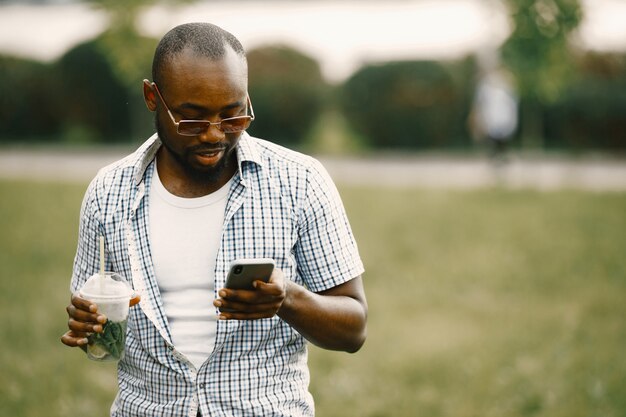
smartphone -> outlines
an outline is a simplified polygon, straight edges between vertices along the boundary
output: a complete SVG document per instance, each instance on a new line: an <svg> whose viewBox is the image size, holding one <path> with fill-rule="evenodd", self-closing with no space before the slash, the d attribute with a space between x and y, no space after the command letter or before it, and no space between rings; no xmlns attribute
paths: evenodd
<svg viewBox="0 0 626 417"><path fill-rule="evenodd" d="M232 262L230 268L226 281L226 288L235 289L241 289L250 290L254 289L253 282L257 280L268 282L275 266L274 260L267 258L258 258L254 259L239 259Z"/></svg>

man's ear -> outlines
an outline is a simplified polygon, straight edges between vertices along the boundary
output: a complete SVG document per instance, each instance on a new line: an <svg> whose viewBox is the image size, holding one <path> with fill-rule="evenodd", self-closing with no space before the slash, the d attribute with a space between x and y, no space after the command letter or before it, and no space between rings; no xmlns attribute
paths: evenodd
<svg viewBox="0 0 626 417"><path fill-rule="evenodd" d="M153 86L151 82L144 78L143 83L143 90L144 100L147 106L150 111L156 111L157 105L156 100L157 100L155 91Z"/></svg>

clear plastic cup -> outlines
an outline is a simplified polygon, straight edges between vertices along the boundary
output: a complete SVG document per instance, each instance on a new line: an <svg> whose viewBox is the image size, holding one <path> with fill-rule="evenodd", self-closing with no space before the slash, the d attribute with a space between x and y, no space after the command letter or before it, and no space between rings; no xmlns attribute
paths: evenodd
<svg viewBox="0 0 626 417"><path fill-rule="evenodd" d="M108 319L103 325L103 332L88 334L87 354L88 358L97 361L118 361L124 357L127 322L129 311L129 303L134 293L132 289L121 276L113 272L107 272L103 274L97 273L89 278L79 292L80 297L93 302L98 306L98 313L104 314Z"/></svg>

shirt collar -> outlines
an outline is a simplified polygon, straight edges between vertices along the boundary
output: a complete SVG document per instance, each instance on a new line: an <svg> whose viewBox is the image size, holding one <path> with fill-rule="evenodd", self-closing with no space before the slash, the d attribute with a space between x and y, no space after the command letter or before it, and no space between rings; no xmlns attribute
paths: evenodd
<svg viewBox="0 0 626 417"><path fill-rule="evenodd" d="M147 167L154 159L158 150L161 145L161 141L155 132L135 153L133 158L134 172L134 176L135 184L138 185L143 181ZM238 142L237 151L238 162L240 175L244 172L243 167L245 162L250 162L258 165L263 166L262 160L257 143L247 132L243 132Z"/></svg>
<svg viewBox="0 0 626 417"><path fill-rule="evenodd" d="M250 162L258 165L263 166L261 155L258 148L258 144L247 132L243 132L239 140L237 150L237 155L239 167L239 172L242 173L244 172L243 167L245 162Z"/></svg>
<svg viewBox="0 0 626 417"><path fill-rule="evenodd" d="M134 167L134 179L137 186L143 181L146 169L154 159L158 150L161 145L161 141L156 133L155 133L135 152L133 160L131 161Z"/></svg>

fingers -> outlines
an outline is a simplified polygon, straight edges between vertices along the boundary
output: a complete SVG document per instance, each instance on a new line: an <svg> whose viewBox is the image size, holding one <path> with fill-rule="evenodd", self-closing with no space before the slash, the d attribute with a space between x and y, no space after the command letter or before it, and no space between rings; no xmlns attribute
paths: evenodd
<svg viewBox="0 0 626 417"><path fill-rule="evenodd" d="M281 291L274 289L276 288L263 289L259 286L256 290L243 290L221 289L218 294L220 298L215 303L238 303L252 305L266 304L271 303L280 302L284 297ZM221 305L214 304L219 307Z"/></svg>
<svg viewBox="0 0 626 417"><path fill-rule="evenodd" d="M238 320L254 320L266 318L270 318L275 316L276 309L272 309L268 310L255 312L229 311L221 311L217 319L224 320L231 320L229 319Z"/></svg>
<svg viewBox="0 0 626 417"><path fill-rule="evenodd" d="M63 334L61 338L61 342L66 345L71 347L84 346L88 343L88 339L86 338L84 334L77 334L70 330L64 334Z"/></svg>
<svg viewBox="0 0 626 417"><path fill-rule="evenodd" d="M279 309L284 299L284 293L280 286L271 283L266 284L261 281L255 281L256 290L242 290L222 289L218 292L220 297L213 304L220 309L219 319L230 319L249 320L273 317Z"/></svg>
<svg viewBox="0 0 626 417"><path fill-rule="evenodd" d="M81 298L77 295L73 294L71 298L71 304L78 309L89 312L94 313L97 311L97 304L93 303L88 300Z"/></svg>
<svg viewBox="0 0 626 417"><path fill-rule="evenodd" d="M87 337L89 333L99 333L103 331L103 325L107 320L106 316L97 313L97 305L74 294L71 298L71 304L66 309L69 317L68 322L69 331L64 334L61 338L61 342L68 346L85 346L88 342Z"/></svg>
<svg viewBox="0 0 626 417"><path fill-rule="evenodd" d="M279 282L271 281L267 283L259 280L253 282L254 289L260 290L264 294L272 296L279 297L283 295L284 290L284 286L282 281Z"/></svg>
<svg viewBox="0 0 626 417"><path fill-rule="evenodd" d="M107 318L104 315L96 313L87 312L83 310L78 309L73 305L71 305L66 308L69 317L73 319L81 322L94 323L98 323L102 324L106 323Z"/></svg>
<svg viewBox="0 0 626 417"><path fill-rule="evenodd" d="M239 312L247 314L261 314L265 316L269 314L270 316L277 310L280 305L280 302L258 303L252 304L220 299L215 301L214 305L219 308L221 312Z"/></svg>
<svg viewBox="0 0 626 417"><path fill-rule="evenodd" d="M68 328L76 334L96 333L100 333L103 331L103 327L101 324L93 323L89 323L78 321L72 318L68 319Z"/></svg>
<svg viewBox="0 0 626 417"><path fill-rule="evenodd" d="M280 289L283 293L286 289L286 279L285 281L283 271L276 267L273 271L268 284L261 282L261 284L266 285L273 285Z"/></svg>
<svg viewBox="0 0 626 417"><path fill-rule="evenodd" d="M218 294L221 298L237 299L244 302L261 302L274 299L279 298L284 296L284 286L282 280L279 282L273 282L271 281L267 283L260 280L253 281L254 290L237 290L226 288L221 289Z"/></svg>

